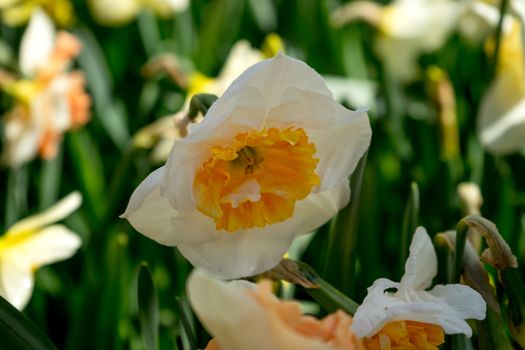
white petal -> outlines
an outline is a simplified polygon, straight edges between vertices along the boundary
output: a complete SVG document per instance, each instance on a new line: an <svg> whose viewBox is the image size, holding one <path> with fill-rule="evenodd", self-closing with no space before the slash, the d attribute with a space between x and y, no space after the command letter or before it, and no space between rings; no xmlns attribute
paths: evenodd
<svg viewBox="0 0 525 350"><path fill-rule="evenodd" d="M24 264L20 265L17 260L11 260L9 255L0 252L0 295L12 304L17 309L22 310L27 304L31 296L34 284L33 274L31 268Z"/></svg>
<svg viewBox="0 0 525 350"><path fill-rule="evenodd" d="M466 322L460 322L466 319L474 319L481 320L485 318L486 314L486 304L481 295L470 287L458 284L451 285L437 285L429 292L436 297L444 301L454 312L442 312L440 324L447 334L463 333L468 337L472 336L472 331Z"/></svg>
<svg viewBox="0 0 525 350"><path fill-rule="evenodd" d="M15 235L29 231L37 230L47 225L61 220L65 218L77 209L81 205L82 197L79 192L73 192L48 209L41 213L23 219L16 223L7 231L6 235Z"/></svg>
<svg viewBox="0 0 525 350"><path fill-rule="evenodd" d="M368 294L359 307L354 315L353 320L352 329L359 338L372 336L379 330L389 321L387 312L389 307L390 308L404 303L400 299L384 293L386 289L399 287L399 283L394 282L387 279L382 278L375 281L373 285L367 289Z"/></svg>
<svg viewBox="0 0 525 350"><path fill-rule="evenodd" d="M19 266L27 265L29 269L34 270L43 265L49 264L67 259L74 255L81 245L81 241L77 234L68 229L64 226L60 225L52 225L35 233L17 242L8 248L11 259L16 259Z"/></svg>
<svg viewBox="0 0 525 350"><path fill-rule="evenodd" d="M23 74L27 76L34 76L37 70L38 69L46 64L53 49L55 38L55 29L51 21L42 9L36 9L33 13L30 21L21 41L19 58L20 60L20 69Z"/></svg>
<svg viewBox="0 0 525 350"><path fill-rule="evenodd" d="M39 122L33 119L31 115L24 109L20 107L15 107L12 112L6 115L4 127L5 142L2 157L2 163L7 164L12 167L16 168L34 158L38 152L39 143L43 130Z"/></svg>
<svg viewBox="0 0 525 350"><path fill-rule="evenodd" d="M177 211L172 208L168 200L160 195L160 182L164 175L165 169L165 165L154 171L136 188L131 197L124 213L120 218L126 218L135 229L145 235L161 243L168 242L173 231L171 223L172 218L177 216Z"/></svg>
<svg viewBox="0 0 525 350"><path fill-rule="evenodd" d="M482 143L490 151L495 154L505 154L518 150L525 142L525 96L521 93L522 89L518 87L524 83L516 81L516 77L507 74L503 74L492 84L482 101L478 117L478 133Z"/></svg>
<svg viewBox="0 0 525 350"><path fill-rule="evenodd" d="M244 72L240 77L236 79L223 95L221 103L230 103L236 100L236 95L238 91L249 87L256 89L261 93L263 99L262 103L266 106L267 111L279 104L286 90L291 87L300 87L301 89L319 93L331 97L332 95L328 89L322 77L310 67L303 62L280 53L274 57L256 64Z"/></svg>
<svg viewBox="0 0 525 350"><path fill-rule="evenodd" d="M136 188L131 197L125 212L121 217L126 218L135 229L150 238L162 244L172 246L182 243L187 243L200 242L207 239L211 239L216 230L213 221L199 212L195 211L188 211L180 212L176 210L170 205L169 201L160 194L160 183L164 176L166 166L162 166L153 172Z"/></svg>
<svg viewBox="0 0 525 350"><path fill-rule="evenodd" d="M423 290L431 286L432 280L437 273L437 257L432 243L426 231L423 227L418 227L413 237L410 247L410 254L405 265L405 273L400 282L401 289L408 288L406 289Z"/></svg>
<svg viewBox="0 0 525 350"><path fill-rule="evenodd" d="M254 275L268 270L276 266L280 261L295 237L312 231L330 219L343 206L349 201L349 192L348 179L344 179L338 186L330 191L318 193L313 193L303 200L296 203L294 215L288 220L261 228L256 228L229 233L223 230L219 231L212 229L206 233L208 239L201 242L181 243L176 244L181 252L193 265L204 269L216 277L230 279ZM182 232L187 236L205 235L199 226L207 222L211 225L215 225L212 220L201 214L203 220L195 220L191 222L184 219L173 221L174 227L174 232Z"/></svg>

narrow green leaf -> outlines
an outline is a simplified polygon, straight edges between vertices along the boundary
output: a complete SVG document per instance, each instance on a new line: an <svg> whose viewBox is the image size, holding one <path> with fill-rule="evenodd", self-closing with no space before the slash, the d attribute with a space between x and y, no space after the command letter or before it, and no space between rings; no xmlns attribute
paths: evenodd
<svg viewBox="0 0 525 350"><path fill-rule="evenodd" d="M40 184L39 191L39 209L42 210L51 206L57 201L61 179L63 159L63 152L62 148L55 158L48 160L44 160L42 163Z"/></svg>
<svg viewBox="0 0 525 350"><path fill-rule="evenodd" d="M328 281L343 292L348 294L354 292L355 274L355 249L358 232L359 219L359 206L362 183L367 161L367 153L365 153L359 162L351 178L351 191L352 197L348 205L340 211L335 220L334 226L330 233L330 238L328 248L327 260L323 271Z"/></svg>
<svg viewBox="0 0 525 350"><path fill-rule="evenodd" d="M182 328L183 335L183 339L186 339L188 343L187 346L190 350L198 350L197 343L196 345L196 340L193 329L192 329L190 320L185 307L185 301L179 297L176 298L177 305L177 309L181 324Z"/></svg>
<svg viewBox="0 0 525 350"><path fill-rule="evenodd" d="M20 312L2 297L0 295L0 348L4 349L29 350L48 350L56 350L56 348L46 335L28 318L24 314Z"/></svg>
<svg viewBox="0 0 525 350"><path fill-rule="evenodd" d="M105 186L104 175L101 156L96 145L86 130L77 130L79 131L69 133L66 138L66 144L71 153L70 155L74 170L78 179L78 183L86 199L87 205L93 215L99 222L102 217L106 206L104 191Z"/></svg>
<svg viewBox="0 0 525 350"><path fill-rule="evenodd" d="M95 38L87 28L80 28L75 30L75 34L81 39L85 47L82 51L78 58L79 63L86 76L90 94L91 94L94 100L95 116L116 146L121 150L125 147L129 139L129 135L126 117L123 106L112 99L112 84L108 67L103 53Z"/></svg>
<svg viewBox="0 0 525 350"><path fill-rule="evenodd" d="M419 197L419 189L417 183L412 182L410 188L410 192L408 200L405 209L403 219L402 235L401 240L400 263L400 271L402 276L404 272L405 264L407 259L409 244L414 233L418 223L419 209L420 204Z"/></svg>
<svg viewBox="0 0 525 350"><path fill-rule="evenodd" d="M143 263L139 268L138 273L138 284L137 288L138 308L141 331L144 342L147 350L154 350L158 349L158 333L159 325L158 300L156 290L152 276L147 264Z"/></svg>

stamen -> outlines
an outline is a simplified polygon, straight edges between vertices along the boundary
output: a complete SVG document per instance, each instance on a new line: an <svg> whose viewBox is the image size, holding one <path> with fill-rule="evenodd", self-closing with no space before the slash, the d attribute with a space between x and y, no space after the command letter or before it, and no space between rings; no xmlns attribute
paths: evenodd
<svg viewBox="0 0 525 350"><path fill-rule="evenodd" d="M243 166L245 170L245 174L252 174L256 170L260 169L260 165L264 159L264 157L258 155L255 149L249 146L246 146L237 152L238 158Z"/></svg>

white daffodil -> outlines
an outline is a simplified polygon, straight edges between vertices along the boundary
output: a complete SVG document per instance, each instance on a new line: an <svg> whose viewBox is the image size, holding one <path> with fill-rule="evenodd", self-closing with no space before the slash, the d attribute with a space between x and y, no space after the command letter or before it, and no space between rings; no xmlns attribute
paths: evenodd
<svg viewBox="0 0 525 350"><path fill-rule="evenodd" d="M352 1L335 11L332 17L333 23L338 26L343 25L353 20L360 19L364 20L375 26L379 31L375 44L375 50L385 64L385 69L393 76L401 81L409 82L417 78L419 71L418 59L421 54L434 52L443 46L457 24L458 17L462 14L464 3L452 0L396 0L385 6L367 0L363 1Z"/></svg>
<svg viewBox="0 0 525 350"><path fill-rule="evenodd" d="M176 246L191 263L223 278L234 278L253 275L270 269L278 263L295 237L312 231L328 220L349 201L348 178L370 143L371 131L366 111L349 111L334 101L322 78L304 63L280 54L273 58L256 64L242 74L211 107L202 122L190 126L188 136L175 142L166 165L151 173L134 192L123 216L140 232L162 244Z"/></svg>
<svg viewBox="0 0 525 350"><path fill-rule="evenodd" d="M2 157L3 162L16 167L30 160L38 154L43 158L48 159L55 157L63 133L69 129L78 127L86 123L89 119L90 99L84 89L84 77L79 71L67 72L71 60L80 52L81 46L75 37L65 32L55 33L55 29L52 23L42 10L35 10L21 41L19 63L20 68L23 78L6 84L2 88L8 93L15 97L16 103L12 111L5 116L5 145Z"/></svg>
<svg viewBox="0 0 525 350"><path fill-rule="evenodd" d="M95 20L102 25L111 26L121 26L126 24L135 18L142 9L150 9L156 14L163 17L167 17L175 13L184 11L189 6L189 0L89 0L88 3L90 10Z"/></svg>
<svg viewBox="0 0 525 350"><path fill-rule="evenodd" d="M507 154L517 151L525 145L525 56L524 51L525 39L524 28L525 11L523 2L511 2L512 7L518 16L508 15L503 30L495 79L489 87L482 100L478 116L478 136L484 147L491 153L499 155ZM494 40L487 45L491 54L494 50Z"/></svg>
<svg viewBox="0 0 525 350"><path fill-rule="evenodd" d="M44 265L67 259L73 255L81 245L81 240L77 235L62 225L50 225L56 222L62 220L78 208L81 203L81 194L74 192L63 199L52 207L42 213L25 218L11 226L4 235L0 237L0 295L6 299L18 309L23 309L30 299L34 284L33 274L35 270Z"/></svg>
<svg viewBox="0 0 525 350"><path fill-rule="evenodd" d="M415 233L410 248L410 255L405 266L405 273L399 283L383 278L376 280L368 290L368 294L354 316L353 331L360 337L370 338L379 333L384 342L391 333L400 334L400 327L405 328L401 333L411 335L413 339L422 339L416 335L425 333L429 344L436 346L443 341L443 331L447 334L463 333L469 338L472 334L472 330L464 319L485 319L486 305L482 297L470 287L458 284L444 285L436 285L432 290L426 291L430 287L437 272L437 259L432 242L425 229L420 226ZM395 323L399 321L408 321L400 324ZM368 341L376 341L375 338Z"/></svg>
<svg viewBox="0 0 525 350"><path fill-rule="evenodd" d="M290 349L313 350L358 350L363 349L361 343L350 329L353 319L342 311L331 314L321 320L316 319L310 316L303 315L297 302L280 300L271 292L271 282L267 280L255 285L245 281L235 281L227 283L212 278L197 269L192 274L188 280L187 291L191 305L198 317L209 332L215 338L207 345L206 350L242 350L246 349L261 350L286 350Z"/></svg>

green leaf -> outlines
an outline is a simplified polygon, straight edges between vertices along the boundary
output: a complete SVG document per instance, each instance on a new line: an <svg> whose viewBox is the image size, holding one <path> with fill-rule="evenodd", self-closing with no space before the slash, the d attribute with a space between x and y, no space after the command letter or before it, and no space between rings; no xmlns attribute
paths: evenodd
<svg viewBox="0 0 525 350"><path fill-rule="evenodd" d="M56 350L56 348L46 335L28 318L24 314L20 312L2 297L0 295L0 348L4 349L29 350L47 350L45 349Z"/></svg>
<svg viewBox="0 0 525 350"><path fill-rule="evenodd" d="M57 200L60 188L61 176L63 168L62 166L63 162L63 151L62 148L55 158L48 160L44 160L42 163L40 184L39 193L39 209L43 210L54 204Z"/></svg>
<svg viewBox="0 0 525 350"><path fill-rule="evenodd" d="M407 253L409 248L409 244L417 226L420 206L419 202L419 189L417 183L413 182L411 184L409 197L406 205L403 220L402 235L401 240L400 271L402 276L404 272L405 264L407 258Z"/></svg>
<svg viewBox="0 0 525 350"><path fill-rule="evenodd" d="M112 83L104 55L96 40L89 30L85 28L75 29L75 34L81 39L85 47L82 51L78 58L79 63L81 67L85 72L90 93L94 100L95 115L100 123L116 146L121 150L125 147L129 139L129 135L126 115L122 105L111 99Z"/></svg>
<svg viewBox="0 0 525 350"><path fill-rule="evenodd" d="M66 144L70 152L74 170L78 179L78 183L86 199L87 205L91 213L98 222L100 221L106 208L106 204L103 200L105 197L105 183L103 175L104 174L101 155L97 146L86 130L82 129L68 134L66 138Z"/></svg>
<svg viewBox="0 0 525 350"><path fill-rule="evenodd" d="M354 293L355 289L354 285L355 281L355 267L356 259L355 252L359 221L359 206L362 183L367 161L367 153L365 153L359 162L351 178L351 190L352 198L345 208L342 209L336 217L333 229L330 233L330 238L328 248L327 260L323 270L328 281L343 292L349 294Z"/></svg>
<svg viewBox="0 0 525 350"><path fill-rule="evenodd" d="M138 284L137 288L138 306L140 324L142 336L147 350L154 350L158 349L158 333L159 325L158 302L156 290L148 265L144 263L139 267L138 274Z"/></svg>

